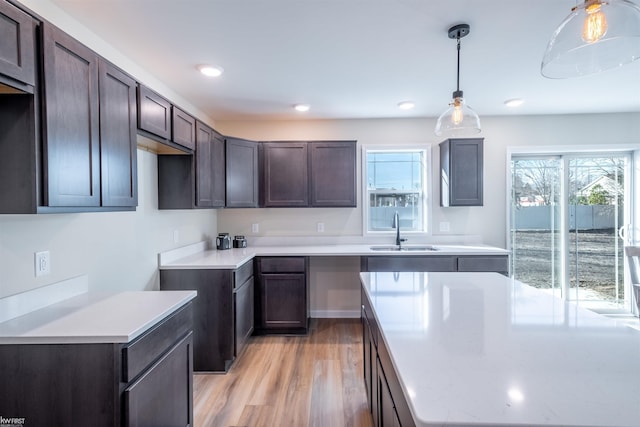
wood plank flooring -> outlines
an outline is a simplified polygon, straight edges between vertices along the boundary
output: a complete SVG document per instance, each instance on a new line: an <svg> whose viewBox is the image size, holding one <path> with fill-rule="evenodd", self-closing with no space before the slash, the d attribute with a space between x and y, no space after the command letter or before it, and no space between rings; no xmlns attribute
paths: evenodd
<svg viewBox="0 0 640 427"><path fill-rule="evenodd" d="M312 319L309 335L305 336L260 336L251 338L243 353L227 374L196 374L194 380L194 409L195 427L289 427L313 426L318 427L372 427L372 421L367 402L363 377L362 344L362 332L360 319Z"/></svg>

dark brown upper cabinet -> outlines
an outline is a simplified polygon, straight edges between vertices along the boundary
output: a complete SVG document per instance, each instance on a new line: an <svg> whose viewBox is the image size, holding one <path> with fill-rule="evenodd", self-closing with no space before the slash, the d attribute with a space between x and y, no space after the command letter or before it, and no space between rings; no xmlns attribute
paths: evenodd
<svg viewBox="0 0 640 427"><path fill-rule="evenodd" d="M262 206L269 207L309 207L308 170L308 144L304 142L266 142L261 144L264 173L262 185L264 201Z"/></svg>
<svg viewBox="0 0 640 427"><path fill-rule="evenodd" d="M333 141L315 141L309 143L310 192L310 204L314 207L356 207L357 203L356 179L356 141L339 142Z"/></svg>
<svg viewBox="0 0 640 427"><path fill-rule="evenodd" d="M440 143L441 189L441 206L445 207L462 206L483 206L483 138L469 138L467 139L448 139Z"/></svg>
<svg viewBox="0 0 640 427"><path fill-rule="evenodd" d="M259 206L258 192L259 184L258 153L258 143L254 141L250 141L241 139L227 137L226 142L226 207L231 208L254 208Z"/></svg>
<svg viewBox="0 0 640 427"><path fill-rule="evenodd" d="M176 209L215 208L224 207L225 199L225 144L224 137L203 123L196 121L195 142L195 153L191 155L172 154L168 155L158 155L158 201L160 209Z"/></svg>
<svg viewBox="0 0 640 427"><path fill-rule="evenodd" d="M195 155L196 171L196 201L195 205L198 207L224 207L225 203L225 143L224 138L214 130L200 122L197 122L196 131L196 151Z"/></svg>
<svg viewBox="0 0 640 427"><path fill-rule="evenodd" d="M196 119L182 110L175 106L172 106L172 141L191 150L195 150L196 146Z"/></svg>
<svg viewBox="0 0 640 427"><path fill-rule="evenodd" d="M171 103L166 99L151 90L143 85L139 85L138 88L137 106L138 124L139 129L166 140L170 140L172 136L171 122L172 118Z"/></svg>
<svg viewBox="0 0 640 427"><path fill-rule="evenodd" d="M12 92L10 88L16 88L33 94L33 86L35 86L35 62L36 54L34 41L35 37L34 29L35 23L33 18L7 2L3 1L0 4L0 93L7 92Z"/></svg>
<svg viewBox="0 0 640 427"><path fill-rule="evenodd" d="M44 30L43 50L44 58L44 81L43 162L45 169L45 177L44 205L57 207L100 206L100 164L98 74L98 58L97 54L71 37L53 26L43 24Z"/></svg>
<svg viewBox="0 0 640 427"><path fill-rule="evenodd" d="M99 63L100 138L101 183L102 191L102 206L137 206L137 158L136 125L136 83L134 79L102 59Z"/></svg>
<svg viewBox="0 0 640 427"><path fill-rule="evenodd" d="M261 144L262 184L262 206L267 207L355 207L357 203L356 176L356 141L324 141L296 142L265 142Z"/></svg>
<svg viewBox="0 0 640 427"><path fill-rule="evenodd" d="M26 93L0 96L0 213L35 213L134 210L137 203L137 157L135 131L135 81L92 51L54 26L42 23L42 52L38 59L42 60L43 80L37 85L43 88L32 94Z"/></svg>

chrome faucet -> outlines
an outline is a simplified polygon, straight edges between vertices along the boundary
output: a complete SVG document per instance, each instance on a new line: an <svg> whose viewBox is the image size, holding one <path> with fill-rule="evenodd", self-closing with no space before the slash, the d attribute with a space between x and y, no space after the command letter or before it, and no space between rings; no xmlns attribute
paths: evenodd
<svg viewBox="0 0 640 427"><path fill-rule="evenodd" d="M395 243L397 247L398 245L398 249L401 249L401 242L406 241L406 239L401 239L400 236L400 231L399 214L397 210L394 215L392 227L396 228L396 241Z"/></svg>

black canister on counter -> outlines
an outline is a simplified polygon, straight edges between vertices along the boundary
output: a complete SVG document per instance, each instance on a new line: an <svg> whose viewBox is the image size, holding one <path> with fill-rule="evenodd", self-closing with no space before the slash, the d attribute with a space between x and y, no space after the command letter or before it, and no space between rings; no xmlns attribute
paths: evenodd
<svg viewBox="0 0 640 427"><path fill-rule="evenodd" d="M216 247L219 251L220 250L230 249L231 245L231 241L228 233L219 233L217 237L216 238Z"/></svg>
<svg viewBox="0 0 640 427"><path fill-rule="evenodd" d="M234 235L233 246L235 248L246 248L247 246L247 242L244 235L237 235L235 237Z"/></svg>

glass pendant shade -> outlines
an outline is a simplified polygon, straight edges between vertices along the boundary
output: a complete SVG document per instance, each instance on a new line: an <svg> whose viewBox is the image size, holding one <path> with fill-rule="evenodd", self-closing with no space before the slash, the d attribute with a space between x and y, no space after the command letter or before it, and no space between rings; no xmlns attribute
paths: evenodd
<svg viewBox="0 0 640 427"><path fill-rule="evenodd" d="M583 76L619 67L640 58L640 8L628 0L588 0L573 8L571 13L555 31L548 45L541 64L541 75L550 78L566 78Z"/></svg>
<svg viewBox="0 0 640 427"><path fill-rule="evenodd" d="M436 136L455 137L462 137L479 133L481 130L480 119L476 112L467 105L461 95L456 97L454 92L454 97L447 110L441 114L437 120L435 131Z"/></svg>

